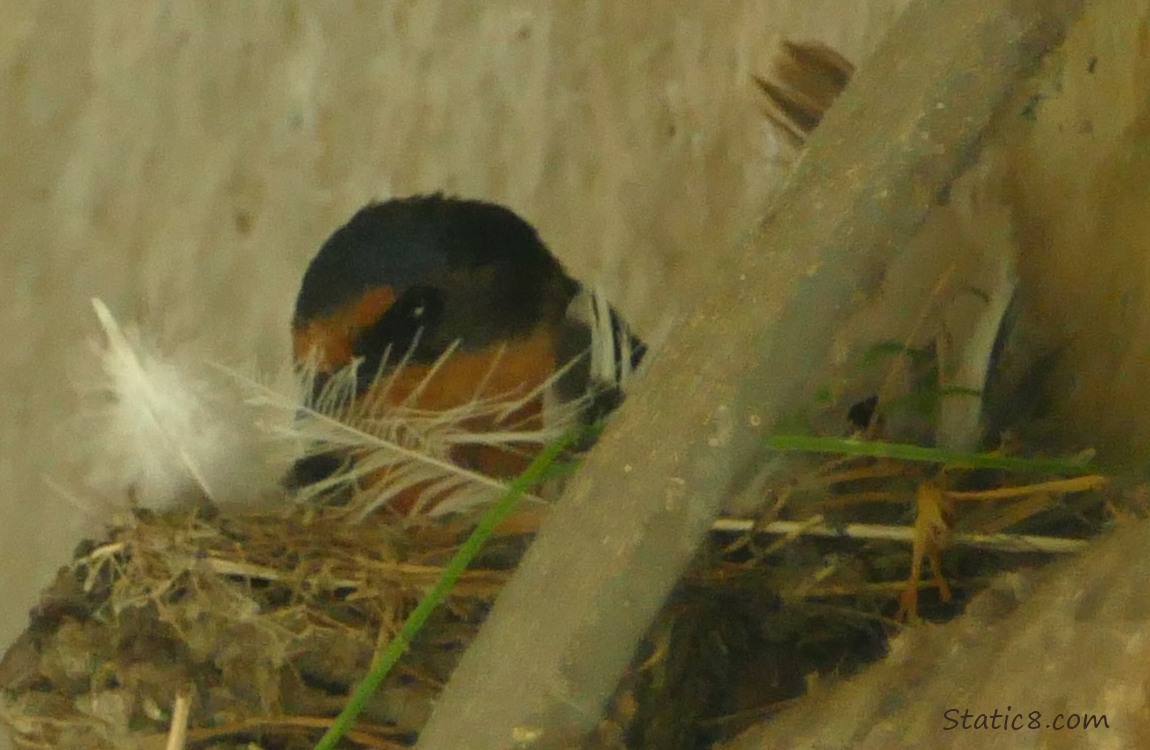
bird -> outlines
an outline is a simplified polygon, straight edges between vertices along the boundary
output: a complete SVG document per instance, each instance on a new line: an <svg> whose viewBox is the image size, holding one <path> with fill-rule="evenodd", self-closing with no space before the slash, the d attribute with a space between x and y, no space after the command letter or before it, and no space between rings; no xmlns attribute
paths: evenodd
<svg viewBox="0 0 1150 750"><path fill-rule="evenodd" d="M496 430L500 424L538 425L545 417L547 398L579 405L579 421L590 424L612 410L620 402L623 383L640 363L646 347L602 296L572 278L529 222L507 207L487 201L457 198L435 193L368 203L331 234L308 265L299 288L291 327L294 362L313 373L313 397L339 372L355 367L353 399L379 401L380 408L401 407L427 412L447 412L480 398L528 397L511 415L475 417L467 426L472 431ZM500 479L516 475L532 458L524 447L482 443L454 448L450 458L464 468ZM347 464L348 456L328 452L299 459L287 481L297 487L321 480Z"/></svg>

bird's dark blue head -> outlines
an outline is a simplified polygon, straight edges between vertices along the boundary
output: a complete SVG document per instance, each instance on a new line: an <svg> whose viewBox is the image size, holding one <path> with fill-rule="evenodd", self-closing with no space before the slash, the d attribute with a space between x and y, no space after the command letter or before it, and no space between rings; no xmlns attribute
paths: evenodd
<svg viewBox="0 0 1150 750"><path fill-rule="evenodd" d="M324 243L305 273L297 300L293 323L296 359L306 358L311 350L319 351L321 369L336 369L357 356L376 366L386 350L396 357L409 354L414 361L433 361L457 341L464 350L526 335L543 324L559 322L577 288L528 223L506 208L494 204L429 195L370 204L359 211Z"/></svg>

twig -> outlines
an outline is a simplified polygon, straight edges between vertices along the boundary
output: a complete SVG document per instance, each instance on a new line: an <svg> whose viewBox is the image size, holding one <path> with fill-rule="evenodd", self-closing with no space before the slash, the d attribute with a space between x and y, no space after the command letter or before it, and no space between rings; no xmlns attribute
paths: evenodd
<svg viewBox="0 0 1150 750"><path fill-rule="evenodd" d="M1001 500L1036 494L1066 494L1098 489L1107 483L1107 479L1101 475L1094 474L1084 476L1025 485L1010 486L976 491L944 491L945 496L952 500L969 500L980 501Z"/></svg>
<svg viewBox="0 0 1150 750"><path fill-rule="evenodd" d="M179 692L175 698L167 741L164 750L184 750L186 746L191 704L191 695L186 689Z"/></svg>
<svg viewBox="0 0 1150 750"><path fill-rule="evenodd" d="M800 521L776 521L757 527L754 520L730 518L717 520L712 527L714 531L728 533L757 533L792 537L809 536L863 540L877 540L913 543L915 532L913 527L857 523L838 525ZM1088 540L1016 534L994 534L956 533L949 537L949 544L989 550L1024 553L1068 554L1080 551L1090 544Z"/></svg>
<svg viewBox="0 0 1150 750"><path fill-rule="evenodd" d="M188 740L199 743L233 735L261 731L267 732L297 729L315 730L329 728L335 720L325 717L293 716L278 715L245 719L213 727L188 730ZM360 729L347 733L346 738L362 746L379 750L399 750L408 747L407 743L385 739L389 735L401 736L405 733L392 727L377 725L361 725ZM161 742L166 739L162 736L150 735L139 739L140 750L158 750L162 747Z"/></svg>
<svg viewBox="0 0 1150 750"><path fill-rule="evenodd" d="M269 566L243 562L214 557L208 557L202 562L208 569L219 575L266 581L283 581L292 577L282 570ZM375 567L394 574L411 578L433 579L441 575L443 569L436 566L407 563L374 563ZM369 579L333 578L320 576L327 589L352 589L363 588ZM481 580L499 576L503 573L496 571L478 570L476 571L463 571L458 577L462 580L477 579Z"/></svg>

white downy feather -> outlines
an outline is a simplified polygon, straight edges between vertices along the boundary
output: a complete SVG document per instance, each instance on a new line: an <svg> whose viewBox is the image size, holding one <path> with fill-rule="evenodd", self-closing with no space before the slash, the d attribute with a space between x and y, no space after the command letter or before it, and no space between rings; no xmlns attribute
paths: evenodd
<svg viewBox="0 0 1150 750"><path fill-rule="evenodd" d="M222 507L258 505L282 469L259 425L267 416L245 402L237 382L191 357L166 356L125 333L102 300L91 300L106 340L100 350L102 403L94 410L88 475L89 485L118 504L117 500L156 510L166 510L206 499Z"/></svg>

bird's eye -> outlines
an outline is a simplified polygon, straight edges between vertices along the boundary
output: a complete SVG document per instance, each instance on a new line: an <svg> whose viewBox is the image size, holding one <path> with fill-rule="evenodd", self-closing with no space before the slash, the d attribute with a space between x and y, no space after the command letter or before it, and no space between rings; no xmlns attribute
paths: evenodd
<svg viewBox="0 0 1150 750"><path fill-rule="evenodd" d="M362 358L361 371L373 375L379 371L385 357L395 360L412 355L416 361L433 360L438 353L434 349L435 331L442 317L444 302L442 292L430 285L406 289L391 308L375 322L361 330L355 340L352 349L355 356Z"/></svg>
<svg viewBox="0 0 1150 750"><path fill-rule="evenodd" d="M404 293L399 303L402 307L403 315L412 321L425 325L433 324L438 310L442 307L441 293L433 287L412 287Z"/></svg>

